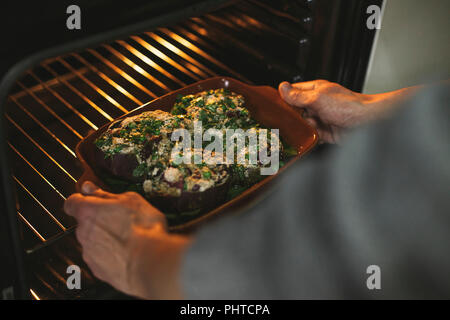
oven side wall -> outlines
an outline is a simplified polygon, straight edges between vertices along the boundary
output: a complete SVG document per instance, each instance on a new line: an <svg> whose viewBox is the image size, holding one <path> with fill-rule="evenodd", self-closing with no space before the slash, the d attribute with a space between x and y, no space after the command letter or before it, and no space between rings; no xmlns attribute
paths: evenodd
<svg viewBox="0 0 450 320"><path fill-rule="evenodd" d="M446 0L431 0L427 1L413 0L387 0L377 42L373 52L371 66L367 74L367 78L364 88L364 92L370 94L390 91L409 86L421 84L425 81L448 79L450 75L450 43L448 39L448 31L450 27L450 21L448 17L450 10L450 2Z"/></svg>

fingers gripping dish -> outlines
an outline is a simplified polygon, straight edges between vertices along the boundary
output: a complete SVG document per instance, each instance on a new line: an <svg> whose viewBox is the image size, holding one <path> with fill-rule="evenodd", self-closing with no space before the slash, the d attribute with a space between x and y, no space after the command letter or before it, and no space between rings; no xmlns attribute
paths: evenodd
<svg viewBox="0 0 450 320"><path fill-rule="evenodd" d="M203 91L197 94L178 97L170 113L161 110L149 111L113 122L103 134L95 141L96 149L95 159L110 176L109 182L125 186L125 189L138 191L147 197L149 201L165 212L178 213L208 210L222 203L235 192L254 184L262 178L258 170L265 165L260 162L239 164L235 161L223 163L213 163L204 158L200 161L178 163L172 153L178 142L172 140L172 135L176 129L185 129L192 138L195 133L196 124L200 121L203 130L214 129L224 132L228 129L241 129L258 132L263 128L252 119L242 96L224 89ZM241 156L248 160L252 147L247 143L237 151L235 157ZM203 142L200 147L194 145L189 151L189 156L204 155L203 149L209 142ZM278 139L277 135L273 135L269 132L266 144L270 145L271 139ZM281 154L282 144L278 143L279 149L269 151ZM181 157L186 155L186 150L182 151ZM226 142L224 133L224 146Z"/></svg>

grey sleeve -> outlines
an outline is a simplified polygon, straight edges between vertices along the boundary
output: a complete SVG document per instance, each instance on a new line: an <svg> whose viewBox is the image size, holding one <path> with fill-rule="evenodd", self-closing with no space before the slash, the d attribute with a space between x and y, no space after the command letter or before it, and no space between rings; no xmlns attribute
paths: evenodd
<svg viewBox="0 0 450 320"><path fill-rule="evenodd" d="M201 299L392 298L450 298L450 127L449 86L434 88L421 93L390 119L357 130L349 135L342 146L334 149L326 157L319 160L306 159L287 171L271 195L250 210L242 214L221 219L200 230L186 255L182 269L182 279L186 298ZM369 275L366 268L371 265L379 266L381 289L369 290L366 282Z"/></svg>

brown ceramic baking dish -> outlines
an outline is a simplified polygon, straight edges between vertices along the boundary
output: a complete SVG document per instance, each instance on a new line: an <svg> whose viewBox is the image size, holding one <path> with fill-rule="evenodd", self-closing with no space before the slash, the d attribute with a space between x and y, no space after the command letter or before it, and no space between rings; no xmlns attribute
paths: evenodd
<svg viewBox="0 0 450 320"><path fill-rule="evenodd" d="M193 84L167 94L129 112L118 119L139 114L144 111L157 110L169 111L175 102L177 96L192 94L211 89L226 88L245 97L246 106L255 120L266 127L279 129L281 138L289 145L296 149L298 154L290 159L279 171L276 175L268 176L245 191L238 196L212 210L185 223L169 227L171 231L183 232L191 230L207 220L227 213L240 211L262 197L263 190L267 190L269 183L288 167L313 148L318 138L316 131L304 121L298 112L284 102L274 88L266 86L254 86L245 84L237 80L226 77L214 77ZM76 187L78 191L84 181L90 180L108 191L109 187L102 181L98 174L101 170L96 163L94 155L95 146L94 141L108 128L109 122L86 137L76 145L76 154L84 169L84 173L77 182Z"/></svg>

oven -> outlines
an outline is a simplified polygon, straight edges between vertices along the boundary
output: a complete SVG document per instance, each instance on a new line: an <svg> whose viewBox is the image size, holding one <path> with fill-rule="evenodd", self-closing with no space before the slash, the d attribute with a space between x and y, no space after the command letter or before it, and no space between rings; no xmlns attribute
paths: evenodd
<svg viewBox="0 0 450 320"><path fill-rule="evenodd" d="M381 0L306 0L182 1L176 0L154 1L129 0L122 3L115 1L60 1L56 4L47 0L24 4L18 0L3 10L1 78L0 97L2 120L0 130L1 161L0 224L0 259L3 271L0 275L0 294L3 299L74 299L127 298L93 276L81 259L81 249L74 236L75 221L63 212L63 201L75 191L75 184L83 172L74 152L76 144L89 133L115 118L143 104L169 92L200 80L219 75L232 77L250 84L277 86L283 80L295 82L321 78L337 82L355 91L362 89L376 30L366 28L367 8L371 5L382 6ZM67 287L68 269L72 264L81 267L82 283L81 289ZM67 21L73 12L67 8L75 3L80 10L80 29L68 29Z"/></svg>

